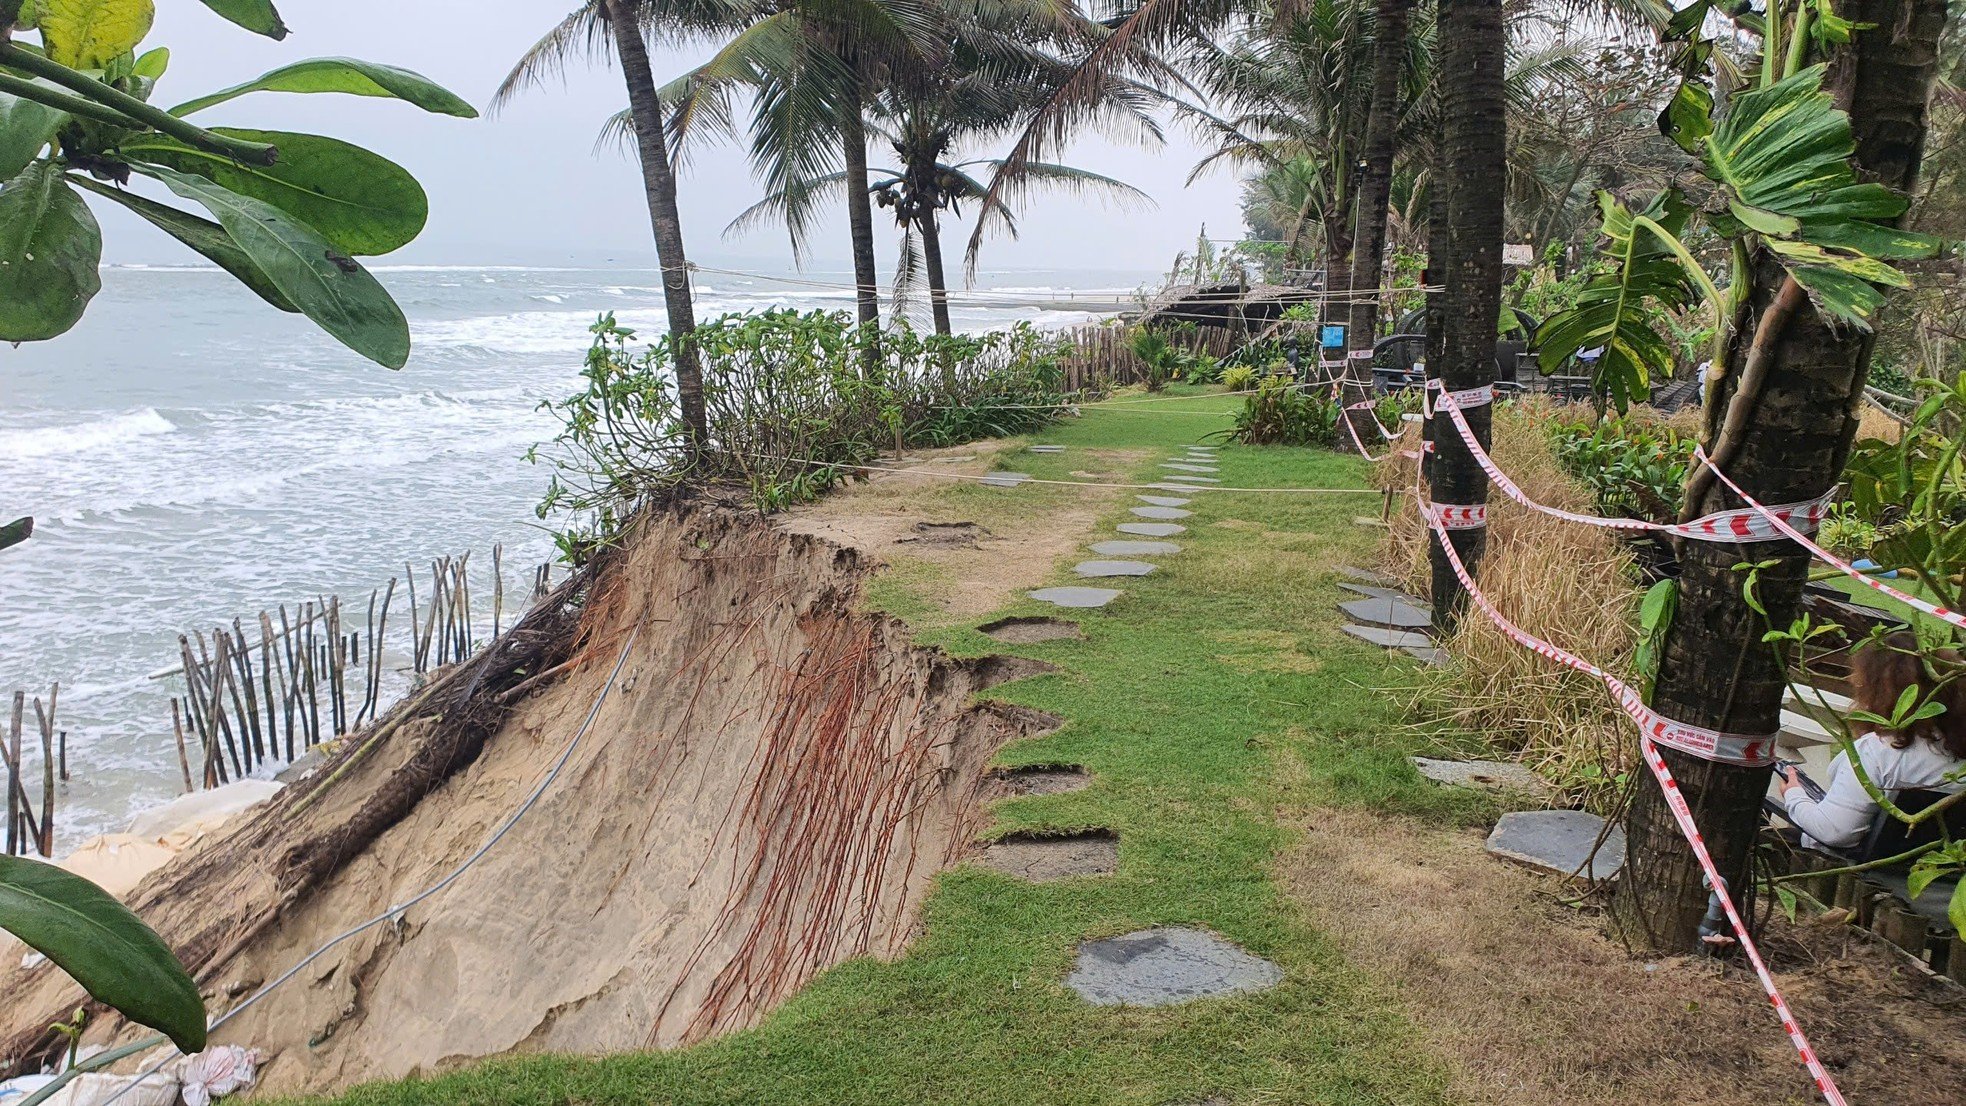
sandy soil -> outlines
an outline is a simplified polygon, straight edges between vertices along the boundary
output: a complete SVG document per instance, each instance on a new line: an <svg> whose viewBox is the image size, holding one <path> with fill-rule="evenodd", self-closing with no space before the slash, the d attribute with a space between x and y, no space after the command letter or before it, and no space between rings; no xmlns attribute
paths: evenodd
<svg viewBox="0 0 1966 1106"><path fill-rule="evenodd" d="M1351 958L1395 993L1425 1035L1456 1072L1456 1101L1513 1106L1656 1106L1661 1103L1761 1106L1819 1101L1758 985L1745 968L1689 959L1640 960L1609 936L1596 912L1563 905L1558 883L1485 854L1479 833L1444 834L1365 812L1320 810L1302 823L1306 842L1283 863L1283 883ZM1966 1098L1966 990L1916 971L1845 926L1786 926L1778 920L1763 943L1799 1021L1851 1102L1917 1106L1955 1106Z"/></svg>

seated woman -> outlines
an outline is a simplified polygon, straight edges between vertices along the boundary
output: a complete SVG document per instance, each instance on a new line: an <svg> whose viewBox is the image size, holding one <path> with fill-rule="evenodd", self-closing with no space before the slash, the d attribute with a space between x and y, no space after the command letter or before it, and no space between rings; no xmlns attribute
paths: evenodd
<svg viewBox="0 0 1966 1106"><path fill-rule="evenodd" d="M1903 731L1873 730L1853 743L1868 779L1891 799L1911 788L1955 792L1966 789L1966 782L1956 778L1966 766L1966 670L1958 653L1944 649L1928 658L1939 666L1944 677L1936 679L1927 669L1913 634L1901 631L1858 647L1852 655L1851 680L1856 708L1887 719L1906 688L1919 687L1918 702L1937 702L1946 709L1939 714L1910 725ZM1784 768L1781 798L1788 820L1807 835L1806 840L1833 848L1846 848L1862 842L1879 809L1849 764L1847 752L1833 759L1822 799L1812 799L1793 768Z"/></svg>

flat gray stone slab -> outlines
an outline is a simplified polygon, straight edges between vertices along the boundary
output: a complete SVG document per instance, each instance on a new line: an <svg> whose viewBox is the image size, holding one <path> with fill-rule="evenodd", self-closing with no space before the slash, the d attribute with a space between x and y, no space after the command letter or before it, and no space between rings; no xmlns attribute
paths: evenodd
<svg viewBox="0 0 1966 1106"><path fill-rule="evenodd" d="M984 477L980 482L985 486L998 487L1015 487L1024 482L1028 481L1033 478L1029 474L1012 472L998 472Z"/></svg>
<svg viewBox="0 0 1966 1106"><path fill-rule="evenodd" d="M1443 784L1497 791L1515 791L1541 796L1549 793L1549 785L1540 777L1521 763L1486 760L1465 761L1413 757L1409 759L1423 776Z"/></svg>
<svg viewBox="0 0 1966 1106"><path fill-rule="evenodd" d="M1388 587L1394 582L1379 573L1353 566L1346 565L1338 567L1337 571L1353 580L1364 584L1382 587Z"/></svg>
<svg viewBox="0 0 1966 1106"><path fill-rule="evenodd" d="M1175 461L1162 463L1161 467L1188 473L1215 473L1220 470L1217 466Z"/></svg>
<svg viewBox="0 0 1966 1106"><path fill-rule="evenodd" d="M1440 666L1446 664L1450 655L1444 650L1434 646L1404 646L1401 650L1428 666Z"/></svg>
<svg viewBox="0 0 1966 1106"><path fill-rule="evenodd" d="M1341 610L1349 617L1363 623L1409 629L1425 627L1431 624L1431 614L1400 599L1369 598L1356 600L1339 604Z"/></svg>
<svg viewBox="0 0 1966 1106"><path fill-rule="evenodd" d="M1163 496L1139 495L1136 498L1150 505L1164 507L1181 507L1193 502L1188 498Z"/></svg>
<svg viewBox="0 0 1966 1106"><path fill-rule="evenodd" d="M1115 540L1096 543L1090 546L1092 551L1102 556L1117 557L1131 557L1164 555L1178 553L1182 547L1175 543L1160 541L1141 541Z"/></svg>
<svg viewBox="0 0 1966 1106"><path fill-rule="evenodd" d="M1103 560L1097 559L1082 562L1075 566L1075 573L1082 577L1132 577L1145 576L1157 571L1159 566L1152 563L1132 560Z"/></svg>
<svg viewBox="0 0 1966 1106"><path fill-rule="evenodd" d="M1139 536L1157 538L1171 537L1186 532L1186 527L1176 523L1124 523L1115 527L1119 532Z"/></svg>
<svg viewBox="0 0 1966 1106"><path fill-rule="evenodd" d="M1092 608L1103 607L1122 593L1113 589L1077 586L1063 586L1035 590L1028 593L1030 598L1068 608Z"/></svg>
<svg viewBox="0 0 1966 1106"><path fill-rule="evenodd" d="M1159 490L1184 492L1185 493L1195 493L1210 490L1197 485L1173 482L1161 482L1148 485L1148 487Z"/></svg>
<svg viewBox="0 0 1966 1106"><path fill-rule="evenodd" d="M1574 874L1594 880L1608 879L1616 875L1624 862L1626 846L1623 830L1615 825L1607 828L1603 819L1589 812L1570 810L1547 810L1510 813L1501 818L1486 842L1487 851L1514 861L1567 876ZM1606 834L1603 844L1593 857L1592 850L1601 833Z"/></svg>
<svg viewBox="0 0 1966 1106"><path fill-rule="evenodd" d="M1156 506L1131 507L1130 513L1137 517L1167 521L1182 519L1192 516L1193 512L1179 508Z"/></svg>
<svg viewBox="0 0 1966 1106"><path fill-rule="evenodd" d="M1184 484L1218 484L1222 481L1218 478L1209 476L1193 475L1184 475L1177 478L1177 482Z"/></svg>
<svg viewBox="0 0 1966 1106"><path fill-rule="evenodd" d="M1066 447L1059 445L1032 445L1028 451L1032 453L1043 454L1050 454L1061 453L1065 451Z"/></svg>
<svg viewBox="0 0 1966 1106"><path fill-rule="evenodd" d="M1256 956L1215 935L1195 929L1172 927L1145 930L1106 940L1081 943L1075 968L1064 983L1091 1004L1110 1006L1165 1006L1206 998L1267 990L1281 981L1284 974L1276 964Z"/></svg>
<svg viewBox="0 0 1966 1106"><path fill-rule="evenodd" d="M1387 648L1434 648L1434 643L1426 634L1378 626L1347 624L1341 629L1349 635L1372 644Z"/></svg>
<svg viewBox="0 0 1966 1106"><path fill-rule="evenodd" d="M1370 598L1405 602L1415 606L1421 605L1421 601L1395 589L1354 583L1339 583L1341 589Z"/></svg>

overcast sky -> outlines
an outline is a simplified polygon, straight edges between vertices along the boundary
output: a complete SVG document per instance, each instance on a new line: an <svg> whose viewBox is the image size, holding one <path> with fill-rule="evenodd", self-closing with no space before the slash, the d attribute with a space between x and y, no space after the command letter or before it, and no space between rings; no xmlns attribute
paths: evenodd
<svg viewBox="0 0 1966 1106"><path fill-rule="evenodd" d="M492 117L469 121L427 114L400 102L341 96L256 94L202 113L200 122L315 132L355 141L407 166L430 194L431 217L424 235L392 261L545 264L557 261L648 260L653 250L636 167L623 153L592 150L600 122L626 102L620 79L611 65L599 64L570 72L564 88L550 84ZM158 0L158 17L146 46L169 45L174 58L156 99L166 105L253 77L275 66L312 56L351 55L419 70L482 108L514 59L569 10L569 0L280 0L291 36L275 43L227 24L195 0ZM1185 134L1171 133L1168 145L1150 151L1087 138L1072 146L1065 160L1123 179L1151 195L1154 207L1128 212L1066 195L1043 197L1023 213L1021 239L995 241L984 254L984 269L1160 269L1192 242L1204 222L1213 238L1240 235L1235 181L1222 173L1186 186L1183 180L1199 154ZM724 226L759 195L741 149L715 146L696 155L680 184L686 240L694 257L787 259L789 254L782 229L725 240ZM107 261L183 261L183 249L128 215L96 205L105 225ZM836 264L847 255L844 212L818 235L812 265ZM699 58L670 52L654 59L658 80L677 75ZM893 263L891 220L877 208L884 275ZM874 165L888 161L875 149Z"/></svg>

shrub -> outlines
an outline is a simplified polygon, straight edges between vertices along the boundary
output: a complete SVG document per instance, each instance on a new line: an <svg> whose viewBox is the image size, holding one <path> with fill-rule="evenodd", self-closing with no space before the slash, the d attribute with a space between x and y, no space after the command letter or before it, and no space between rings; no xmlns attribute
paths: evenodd
<svg viewBox="0 0 1966 1106"><path fill-rule="evenodd" d="M1193 364L1195 357L1192 352L1173 343L1167 335L1159 329L1142 326L1134 331L1129 341L1132 350L1142 363L1144 384L1149 392L1159 392L1176 376L1185 372Z"/></svg>
<svg viewBox="0 0 1966 1106"><path fill-rule="evenodd" d="M1262 382L1255 393L1246 397L1243 408L1236 416L1231 438L1240 443L1332 447L1337 441L1339 410L1337 403L1320 394L1296 386L1283 377L1269 377Z"/></svg>
<svg viewBox="0 0 1966 1106"><path fill-rule="evenodd" d="M1256 380L1256 370L1254 366L1243 364L1234 364L1222 370L1221 382L1229 392L1241 392L1249 390Z"/></svg>
<svg viewBox="0 0 1966 1106"><path fill-rule="evenodd" d="M1223 369L1220 360L1205 353L1193 354L1193 361L1184 372L1184 379L1187 384L1199 386L1219 383L1222 377Z"/></svg>
<svg viewBox="0 0 1966 1106"><path fill-rule="evenodd" d="M1550 425L1551 444L1560 466L1591 492L1598 513L1609 516L1641 518L1664 524L1676 520L1683 497L1683 486L1696 440L1668 426L1629 415L1572 421L1559 419Z"/></svg>

